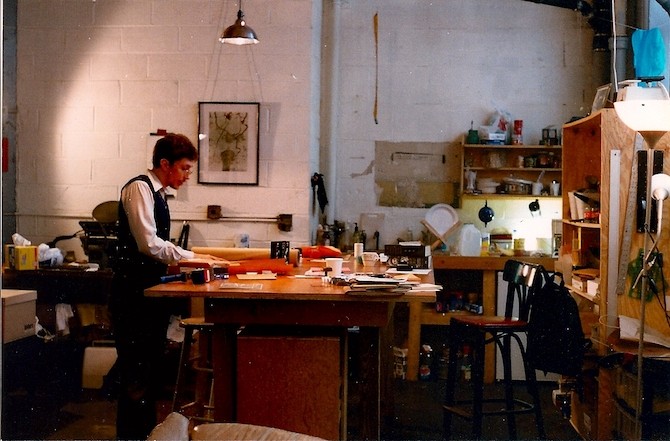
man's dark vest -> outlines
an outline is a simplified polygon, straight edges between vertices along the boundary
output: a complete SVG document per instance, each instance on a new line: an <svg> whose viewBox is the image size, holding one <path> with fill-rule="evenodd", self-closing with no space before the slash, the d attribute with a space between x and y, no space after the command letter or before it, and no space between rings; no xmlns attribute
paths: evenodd
<svg viewBox="0 0 670 441"><path fill-rule="evenodd" d="M167 269L167 265L155 259L140 252L136 242L130 230L129 224L122 201L120 201L118 212L119 222L118 233L119 247L116 272L117 271L127 274L140 274L148 279L156 279L166 274ZM169 240L170 230L170 218L169 209L167 203L158 191L155 190L148 176L144 175L140 175L132 179L124 185L124 188L134 181L140 180L148 184L154 196L154 217L156 224L158 237L164 240Z"/></svg>

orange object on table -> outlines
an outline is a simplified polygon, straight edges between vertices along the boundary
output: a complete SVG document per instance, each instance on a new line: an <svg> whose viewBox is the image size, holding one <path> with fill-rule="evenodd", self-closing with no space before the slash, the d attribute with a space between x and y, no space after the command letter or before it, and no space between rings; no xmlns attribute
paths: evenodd
<svg viewBox="0 0 670 441"><path fill-rule="evenodd" d="M236 262L232 262L228 268L228 273L232 275L237 274L241 274L249 272L255 272L270 271L277 274L283 275L292 272L293 266L289 264L283 259L254 259L252 260L248 260Z"/></svg>
<svg viewBox="0 0 670 441"><path fill-rule="evenodd" d="M318 246L306 246L301 248L302 256L303 258L307 258L316 259L330 257L342 257L342 252L338 248L331 246L316 245Z"/></svg>

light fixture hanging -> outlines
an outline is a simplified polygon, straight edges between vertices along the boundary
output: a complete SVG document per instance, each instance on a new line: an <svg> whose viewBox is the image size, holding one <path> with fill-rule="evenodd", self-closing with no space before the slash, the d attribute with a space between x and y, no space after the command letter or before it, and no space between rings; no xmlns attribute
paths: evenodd
<svg viewBox="0 0 670 441"><path fill-rule="evenodd" d="M242 9L241 0L235 23L224 30L219 40L222 43L239 45L256 44L259 42L257 35L250 27L246 25L246 21L243 19L244 15Z"/></svg>
<svg viewBox="0 0 670 441"><path fill-rule="evenodd" d="M617 100L614 104L617 115L622 122L635 131L641 134L650 149L654 149L656 144L664 134L670 130L670 98L667 91L661 82L662 78L645 78L638 80L627 80L621 83L626 86L618 92ZM640 83L645 83L646 87L640 87Z"/></svg>

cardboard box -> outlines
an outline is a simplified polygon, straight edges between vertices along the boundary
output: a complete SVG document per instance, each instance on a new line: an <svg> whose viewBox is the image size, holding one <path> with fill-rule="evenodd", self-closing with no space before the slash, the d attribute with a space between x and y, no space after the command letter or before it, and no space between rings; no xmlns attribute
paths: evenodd
<svg viewBox="0 0 670 441"><path fill-rule="evenodd" d="M35 270L39 268L38 254L37 246L15 246L12 248L7 249L9 268L19 270Z"/></svg>
<svg viewBox="0 0 670 441"><path fill-rule="evenodd" d="M31 336L35 335L36 305L37 291L30 290L2 289L1 293L2 301L2 339L3 343L7 343Z"/></svg>
<svg viewBox="0 0 670 441"><path fill-rule="evenodd" d="M587 280L579 277L573 274L572 280L572 284L571 284L574 289L584 292L586 292L587 286L586 287Z"/></svg>

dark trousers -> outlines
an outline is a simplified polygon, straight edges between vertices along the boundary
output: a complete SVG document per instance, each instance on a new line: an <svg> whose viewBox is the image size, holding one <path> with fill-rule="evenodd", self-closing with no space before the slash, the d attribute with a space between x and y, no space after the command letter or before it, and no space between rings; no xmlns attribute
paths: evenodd
<svg viewBox="0 0 670 441"><path fill-rule="evenodd" d="M170 315L174 313L178 314L184 311L175 310L174 303L161 299L143 297L143 289L154 284L131 275L115 274L114 287L110 306L117 352L117 366L119 377L119 390L117 416L117 440L134 440L145 439L157 423L157 399L162 386L161 364L166 346L166 334Z"/></svg>

